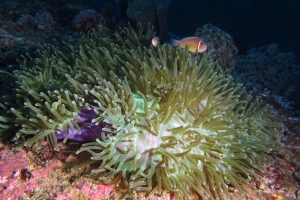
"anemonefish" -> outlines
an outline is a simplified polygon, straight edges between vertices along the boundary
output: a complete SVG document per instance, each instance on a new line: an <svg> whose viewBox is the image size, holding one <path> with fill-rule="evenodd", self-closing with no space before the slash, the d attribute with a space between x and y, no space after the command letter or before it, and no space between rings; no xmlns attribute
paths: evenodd
<svg viewBox="0 0 300 200"><path fill-rule="evenodd" d="M194 52L199 51L197 52L202 52L206 50L207 50L207 46L203 40L197 37L188 37L181 40L179 40L171 39L170 44L172 46L179 46L183 48L187 45L189 53L190 52Z"/></svg>
<svg viewBox="0 0 300 200"><path fill-rule="evenodd" d="M153 46L156 47L159 45L159 38L155 36L152 40L153 41L151 41Z"/></svg>

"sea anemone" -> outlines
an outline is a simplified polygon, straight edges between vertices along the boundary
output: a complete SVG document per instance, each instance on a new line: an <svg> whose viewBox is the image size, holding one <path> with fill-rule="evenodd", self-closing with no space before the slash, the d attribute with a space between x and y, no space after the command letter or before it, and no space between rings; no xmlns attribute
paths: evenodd
<svg viewBox="0 0 300 200"><path fill-rule="evenodd" d="M265 171L263 164L273 158L269 153L281 151L279 130L282 126L281 119L270 105L264 104L262 100L249 94L217 65L208 59L206 54L202 54L199 60L197 55L180 48L174 48L166 44L155 48L150 46L153 33L151 28L144 36L141 26L137 33L130 28L125 30L109 39L103 37L96 32L85 35L78 45L67 45L69 49L52 46L46 46L42 51L38 51L38 58L34 59L27 57L20 70L15 71L13 75L16 79L14 92L4 98L6 103L1 104L3 108L1 113L0 136L9 130L16 129L15 139L22 137L26 139L25 145L30 146L34 143L47 139L51 146L57 147L57 134L64 134L64 142L73 134L89 134L89 127L99 126L97 140L85 144L76 153L86 151L91 154L91 160L97 168L92 171L92 178L108 184L118 183L122 188L119 192L126 197L136 192L145 192L149 195L169 192L174 193L177 199L190 199L194 193L204 198L220 199L229 198L228 185L233 186L243 193L242 184L250 185L249 180L258 180ZM81 112L93 117L84 121Z"/></svg>

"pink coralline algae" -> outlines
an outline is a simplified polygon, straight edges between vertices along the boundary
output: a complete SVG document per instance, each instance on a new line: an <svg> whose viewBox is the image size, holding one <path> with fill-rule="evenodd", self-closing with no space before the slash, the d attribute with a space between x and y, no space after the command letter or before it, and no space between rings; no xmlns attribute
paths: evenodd
<svg viewBox="0 0 300 200"><path fill-rule="evenodd" d="M64 163L58 159L50 158L46 162L44 166L39 166L38 162L33 162L34 158L34 154L31 150L27 152L26 150L19 146L2 144L0 151L0 190L1 198L6 200L23 199L52 199L63 200L84 199L101 199L109 197L113 190L113 187L90 182L88 178L84 177L80 177L84 175L77 172L79 170L73 170L73 172L67 172L64 169ZM72 154L65 159L68 160L72 160ZM46 148L47 144L46 142L42 145Z"/></svg>
<svg viewBox="0 0 300 200"><path fill-rule="evenodd" d="M77 169L71 170L72 167L76 167L78 163L82 162L82 158L76 157L72 152L72 145L77 149L76 144L59 144L60 152L53 152L49 147L48 142L43 142L41 149L37 149L37 145L31 148L26 148L16 145L2 143L0 149L0 190L1 198L6 200L23 199L42 199L65 200L92 200L97 199L101 200L110 199L122 199L123 197L116 196L116 190L118 190L118 186L110 186L92 182L89 179L83 168L81 170ZM233 199L247 199L251 200L258 199L272 199L277 200L282 199L293 200L294 196L293 191L296 190L292 177L292 167L285 161L264 166L268 172L262 181L253 181L254 188L243 187L246 193L242 196L233 189L229 188ZM170 199L175 200L175 197L167 193L162 196L152 196L147 198L142 194L136 194L135 199L145 200L150 199L165 200ZM93 166L85 166L89 168Z"/></svg>

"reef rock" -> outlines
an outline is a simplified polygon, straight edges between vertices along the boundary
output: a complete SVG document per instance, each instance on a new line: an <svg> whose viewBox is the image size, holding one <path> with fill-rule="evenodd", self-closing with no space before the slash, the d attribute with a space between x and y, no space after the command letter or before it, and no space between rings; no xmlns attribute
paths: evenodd
<svg viewBox="0 0 300 200"><path fill-rule="evenodd" d="M294 90L295 84L293 84L300 72L300 68L295 62L295 55L291 52L288 53L280 52L277 44L269 44L271 45L266 45L259 48L253 48L249 50L247 55L242 55L236 67L233 72L233 74L239 82L242 82L248 88L261 93L266 89L275 94L286 95L290 92Z"/></svg>
<svg viewBox="0 0 300 200"><path fill-rule="evenodd" d="M217 27L212 25L213 24L207 24L197 29L195 33L195 36L199 37L204 40L208 47L208 52L210 53L210 57L212 61L217 62L223 69L227 69L231 70L234 68L238 61L238 49L234 43L233 39L232 38L229 34Z"/></svg>

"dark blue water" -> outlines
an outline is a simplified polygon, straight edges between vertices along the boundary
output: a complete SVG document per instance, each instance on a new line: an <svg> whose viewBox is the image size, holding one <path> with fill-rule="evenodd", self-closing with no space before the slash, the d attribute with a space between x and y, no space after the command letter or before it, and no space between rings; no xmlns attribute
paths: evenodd
<svg viewBox="0 0 300 200"><path fill-rule="evenodd" d="M168 19L167 25L170 32L182 37L194 35L196 29L208 23L210 23L222 29L231 35L235 40L238 47L242 41L244 45L239 48L240 53L246 53L247 48L256 47L260 47L267 44L274 43L278 43L281 51L286 52L295 52L299 63L300 47L300 43L299 39L300 33L300 11L299 13L300 4L300 0L228 0L224 1L218 0L172 0L169 6ZM117 11L117 7L114 0L91 0L83 1L77 0L95 9L101 10L102 6L107 2L113 5Z"/></svg>
<svg viewBox="0 0 300 200"><path fill-rule="evenodd" d="M205 24L210 23L222 29L230 34L234 38L240 38L246 40L248 47L258 47L275 42L279 44L280 50L287 52L294 51L299 58L300 48L300 43L299 39L300 33L300 11L299 13L300 4L300 0L291 0L287 1L281 0L245 0L241 1L237 0L228 0L224 1L218 0L174 0L170 3L168 27L172 31L182 36L194 34L195 29Z"/></svg>

